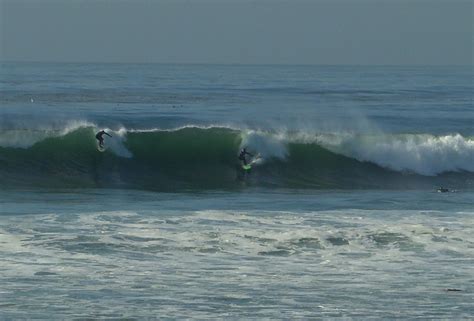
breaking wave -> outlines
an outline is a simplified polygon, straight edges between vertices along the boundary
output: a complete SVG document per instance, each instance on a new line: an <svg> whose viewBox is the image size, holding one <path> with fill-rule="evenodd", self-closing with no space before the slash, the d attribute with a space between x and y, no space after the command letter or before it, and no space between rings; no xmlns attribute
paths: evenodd
<svg viewBox="0 0 474 321"><path fill-rule="evenodd" d="M474 139L457 134L438 136L426 134L380 135L359 135L348 133L323 134L319 133L263 131L225 127L208 127L186 126L170 130L154 129L140 130L122 128L108 131L113 137L106 137L107 151L98 152L94 135L97 130L96 125L85 122L76 122L61 130L49 129L21 129L0 131L0 177L5 188L12 186L85 187L121 187L173 191L185 189L221 189L251 186L291 188L344 189L382 188L422 188L437 185L448 185L457 188L467 188L471 186L474 175ZM241 171L236 155L244 145L253 153L260 153L263 160L247 174Z"/></svg>

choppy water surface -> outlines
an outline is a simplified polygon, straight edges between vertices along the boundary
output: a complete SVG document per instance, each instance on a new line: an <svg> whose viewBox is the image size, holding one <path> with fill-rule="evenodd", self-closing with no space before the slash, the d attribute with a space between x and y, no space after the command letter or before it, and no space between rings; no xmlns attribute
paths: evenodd
<svg viewBox="0 0 474 321"><path fill-rule="evenodd" d="M28 192L3 205L8 214L1 216L0 237L2 314L4 318L146 318L277 318L337 317L468 318L473 315L472 300L473 229L472 194L442 195L443 199L436 193L414 196L407 192L399 192L390 197L376 192L301 194L273 193L190 195L165 195L93 190L78 194L74 192L44 195ZM416 199L434 204L429 210L416 203ZM98 199L104 199L104 204L94 209Z"/></svg>

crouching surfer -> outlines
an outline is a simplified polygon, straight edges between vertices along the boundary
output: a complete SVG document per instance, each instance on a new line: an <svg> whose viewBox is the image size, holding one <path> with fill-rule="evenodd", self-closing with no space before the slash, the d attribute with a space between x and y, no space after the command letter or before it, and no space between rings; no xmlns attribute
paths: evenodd
<svg viewBox="0 0 474 321"><path fill-rule="evenodd" d="M99 143L99 147L102 148L104 148L104 140L103 135L108 135L106 136L112 137L111 135L105 132L105 130L103 130L99 131L96 135L97 136L95 136Z"/></svg>
<svg viewBox="0 0 474 321"><path fill-rule="evenodd" d="M247 161L246 156L247 155L251 157L254 155L248 152L247 151L245 147L240 151L238 158L242 163L242 166L246 166L248 165Z"/></svg>

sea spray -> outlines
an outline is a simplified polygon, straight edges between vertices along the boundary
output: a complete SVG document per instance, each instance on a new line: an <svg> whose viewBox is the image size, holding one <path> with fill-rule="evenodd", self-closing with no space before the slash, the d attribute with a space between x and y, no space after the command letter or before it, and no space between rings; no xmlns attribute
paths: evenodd
<svg viewBox="0 0 474 321"><path fill-rule="evenodd" d="M48 131L39 133L24 131L16 141L16 145L6 144L0 147L1 177L7 186L36 184L78 186L101 186L114 187L118 184L132 188L175 190L183 188L213 189L238 187L242 178L237 156L240 148L246 146L252 153L260 153L264 161L256 164L250 176L245 178L246 183L254 186L333 189L388 188L431 188L435 186L448 185L457 188L468 187L474 175L473 160L473 141L458 134L442 136L405 134L401 135L358 135L347 133L311 134L307 132L277 132L236 128L187 126L172 130L132 130L124 128L106 129L112 136L105 139L106 153L99 153L94 135L98 128L87 124L79 124L52 133ZM35 137L38 141L33 143L30 137ZM3 131L0 137L9 137Z"/></svg>
<svg viewBox="0 0 474 321"><path fill-rule="evenodd" d="M351 157L361 161L367 161L398 171L409 171L424 175L436 175L444 172L455 171L463 171L474 172L474 140L464 137L459 134L436 136L425 134L406 134L404 135L379 135L375 136L347 135L340 136L334 139L334 137L321 135L316 139L320 144L337 153Z"/></svg>

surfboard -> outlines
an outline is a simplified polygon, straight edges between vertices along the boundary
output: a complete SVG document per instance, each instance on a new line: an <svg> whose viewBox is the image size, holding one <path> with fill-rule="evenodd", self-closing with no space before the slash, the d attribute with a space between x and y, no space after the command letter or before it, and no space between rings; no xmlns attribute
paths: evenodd
<svg viewBox="0 0 474 321"><path fill-rule="evenodd" d="M97 146L97 150L100 152L105 152L106 151L106 147L105 146L101 147L98 143Z"/></svg>
<svg viewBox="0 0 474 321"><path fill-rule="evenodd" d="M242 168L247 171L251 169L253 164L257 163L259 161L263 159L260 156L260 154L258 154L246 165L242 165Z"/></svg>
<svg viewBox="0 0 474 321"><path fill-rule="evenodd" d="M245 165L242 165L242 168L245 170L249 170L253 167L249 164Z"/></svg>

